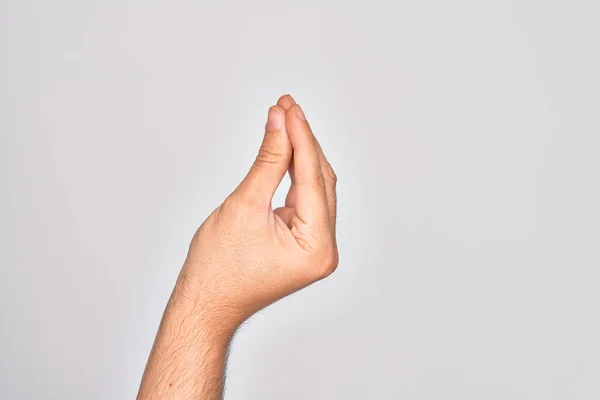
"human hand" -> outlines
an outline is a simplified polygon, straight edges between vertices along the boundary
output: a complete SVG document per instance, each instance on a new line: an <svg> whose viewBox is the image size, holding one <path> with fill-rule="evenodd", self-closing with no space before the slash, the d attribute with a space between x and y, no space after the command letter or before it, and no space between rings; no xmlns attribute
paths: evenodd
<svg viewBox="0 0 600 400"><path fill-rule="evenodd" d="M255 161L246 177L230 196L210 215L195 234L174 292L174 297L193 298L206 321L226 331L233 331L249 316L279 299L331 274L338 265L338 253L335 236L336 214L336 177L309 125L300 106L287 94L281 97L276 105L270 108L264 139ZM273 210L271 204L272 196L288 170L292 181L284 206Z"/></svg>
<svg viewBox="0 0 600 400"><path fill-rule="evenodd" d="M331 274L339 263L335 236L336 178L309 126L299 105L289 95L281 97L276 105L270 108L264 139L256 160L245 178L232 194L212 213L197 231L190 245L189 252L162 319L140 386L137 399L172 398L222 399L226 354L232 334L243 321L257 311L285 296ZM271 199L287 170L291 175L292 184L283 207L272 210Z"/></svg>

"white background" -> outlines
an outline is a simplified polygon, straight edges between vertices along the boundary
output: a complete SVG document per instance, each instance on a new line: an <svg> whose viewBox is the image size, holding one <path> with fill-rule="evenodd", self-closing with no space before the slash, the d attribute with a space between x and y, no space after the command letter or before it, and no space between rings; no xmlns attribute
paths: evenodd
<svg viewBox="0 0 600 400"><path fill-rule="evenodd" d="M597 1L483 1L297 2L107 1L0 1L0 398L5 399L133 399L162 313L195 229L244 176L257 151L269 106L289 91L303 107L339 178L339 226L340 266L333 276L272 306L250 320L236 336L229 362L226 399L600 399L600 215L599 211L600 5Z"/></svg>

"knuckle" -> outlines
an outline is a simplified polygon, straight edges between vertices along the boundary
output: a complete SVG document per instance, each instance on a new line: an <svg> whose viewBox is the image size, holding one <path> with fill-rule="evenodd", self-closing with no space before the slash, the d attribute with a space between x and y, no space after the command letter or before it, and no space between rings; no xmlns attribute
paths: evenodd
<svg viewBox="0 0 600 400"><path fill-rule="evenodd" d="M319 175L316 179L316 183L320 189L321 189L325 190L326 188L325 178L323 174L319 174Z"/></svg>
<svg viewBox="0 0 600 400"><path fill-rule="evenodd" d="M338 179L337 175L330 164L328 164L326 168L325 167L327 177L329 180L335 184L336 184Z"/></svg>
<svg viewBox="0 0 600 400"><path fill-rule="evenodd" d="M319 265L320 265L319 272L319 278L323 279L327 277L333 273L337 268L339 261L339 255L337 249L332 246L323 252Z"/></svg>

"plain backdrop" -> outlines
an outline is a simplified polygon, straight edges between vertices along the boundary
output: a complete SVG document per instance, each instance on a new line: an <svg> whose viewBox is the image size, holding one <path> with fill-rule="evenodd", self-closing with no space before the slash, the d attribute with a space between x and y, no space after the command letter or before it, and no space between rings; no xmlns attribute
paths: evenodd
<svg viewBox="0 0 600 400"><path fill-rule="evenodd" d="M229 360L226 399L600 399L600 160L599 1L452 1L286 2L6 0L0 2L0 399L134 399L160 318L195 229L245 175L261 142L267 110L280 95L290 91L303 108L339 178L339 242L341 261L335 275L255 315L237 334ZM273 202L282 204L286 183Z"/></svg>

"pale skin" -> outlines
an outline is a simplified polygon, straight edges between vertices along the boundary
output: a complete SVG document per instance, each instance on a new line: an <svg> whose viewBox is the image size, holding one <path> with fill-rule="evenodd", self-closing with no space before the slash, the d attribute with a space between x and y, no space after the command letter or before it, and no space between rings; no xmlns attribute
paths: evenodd
<svg viewBox="0 0 600 400"><path fill-rule="evenodd" d="M244 180L206 220L200 227L192 240L187 257L165 311L142 380L137 400L158 399L190 399L213 400L222 399L226 358L229 344L237 328L249 317L266 306L331 274L338 265L338 253L335 235L336 215L336 177L311 129L301 108L290 95L284 95L270 108L263 141L255 161ZM273 209L270 200L287 172L292 182L283 207Z"/></svg>

